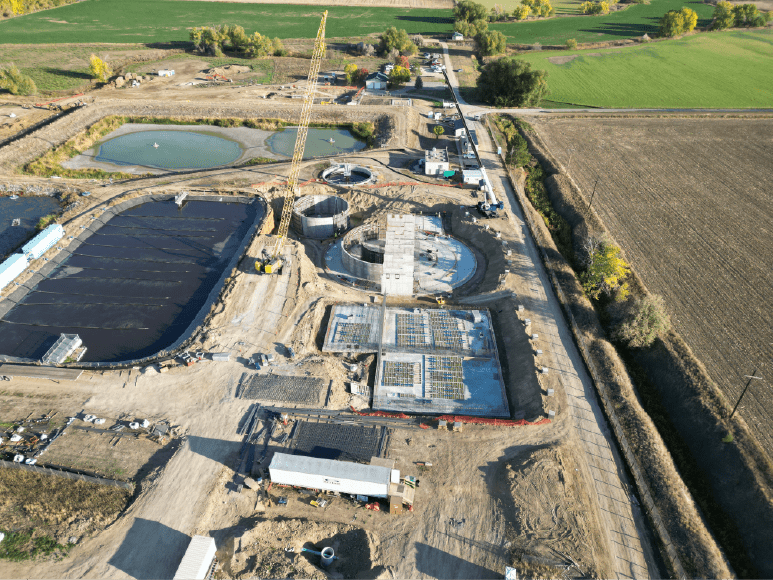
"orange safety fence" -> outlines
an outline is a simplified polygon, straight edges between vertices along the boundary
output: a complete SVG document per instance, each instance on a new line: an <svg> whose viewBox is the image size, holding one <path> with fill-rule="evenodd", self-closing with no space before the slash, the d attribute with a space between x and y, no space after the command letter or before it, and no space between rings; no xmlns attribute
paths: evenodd
<svg viewBox="0 0 773 580"><path fill-rule="evenodd" d="M531 422L523 419L519 420L509 420L490 418L448 415L438 416L438 420L444 420L450 423L457 422L468 424L477 424L497 426L506 426L510 427L532 425L538 425L547 424L551 422L547 417L534 422Z"/></svg>
<svg viewBox="0 0 773 580"><path fill-rule="evenodd" d="M44 107L51 103L57 102L58 101L76 97L83 96L84 93L79 93L79 94L62 97L48 101L43 103L36 104L33 106L38 107Z"/></svg>

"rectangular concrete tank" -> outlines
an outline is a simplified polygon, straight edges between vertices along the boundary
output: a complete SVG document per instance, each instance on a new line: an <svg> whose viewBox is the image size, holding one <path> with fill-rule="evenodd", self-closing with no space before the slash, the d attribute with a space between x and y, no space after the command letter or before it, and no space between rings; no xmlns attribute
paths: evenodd
<svg viewBox="0 0 773 580"><path fill-rule="evenodd" d="M359 495L384 498L388 496L392 470L387 467L360 464L356 463L275 453L269 468L270 476L273 483Z"/></svg>
<svg viewBox="0 0 773 580"><path fill-rule="evenodd" d="M215 556L216 550L215 540L211 537L199 536L198 535L193 537L174 576L174 580L204 580L207 576L210 567Z"/></svg>
<svg viewBox="0 0 773 580"><path fill-rule="evenodd" d="M64 235L64 228L59 224L52 224L46 228L26 244L22 248L22 253L28 256L30 260L39 258L49 249L55 245Z"/></svg>
<svg viewBox="0 0 773 580"><path fill-rule="evenodd" d="M15 254L10 257L0 264L0 291L9 284L25 270L28 265L28 261L25 255L19 254Z"/></svg>

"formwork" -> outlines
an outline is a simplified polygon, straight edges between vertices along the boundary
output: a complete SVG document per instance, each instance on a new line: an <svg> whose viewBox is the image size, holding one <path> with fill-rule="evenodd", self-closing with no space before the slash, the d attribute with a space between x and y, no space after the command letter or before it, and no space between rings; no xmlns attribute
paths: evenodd
<svg viewBox="0 0 773 580"><path fill-rule="evenodd" d="M349 204L343 198L329 195L311 195L300 197L295 201L292 214L291 223L296 232L306 237L317 239L325 239L344 232L349 226Z"/></svg>

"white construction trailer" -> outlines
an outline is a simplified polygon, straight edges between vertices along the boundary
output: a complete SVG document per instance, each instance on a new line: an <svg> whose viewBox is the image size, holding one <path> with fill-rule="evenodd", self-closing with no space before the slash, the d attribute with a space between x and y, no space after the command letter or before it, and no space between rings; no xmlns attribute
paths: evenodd
<svg viewBox="0 0 773 580"><path fill-rule="evenodd" d="M0 264L0 291L8 285L25 270L28 265L28 260L26 256L22 254L14 254Z"/></svg>
<svg viewBox="0 0 773 580"><path fill-rule="evenodd" d="M31 260L40 258L45 252L56 244L65 234L63 227L59 224L51 224L23 246L21 251Z"/></svg>
<svg viewBox="0 0 773 580"><path fill-rule="evenodd" d="M193 537L174 576L174 580L205 580L209 575L215 557L216 549L215 541L212 537L198 536Z"/></svg>
<svg viewBox="0 0 773 580"><path fill-rule="evenodd" d="M399 482L399 470L391 469L383 466L371 465L317 458L275 453L269 468L271 481L275 484L330 491L379 498L388 498L391 481Z"/></svg>

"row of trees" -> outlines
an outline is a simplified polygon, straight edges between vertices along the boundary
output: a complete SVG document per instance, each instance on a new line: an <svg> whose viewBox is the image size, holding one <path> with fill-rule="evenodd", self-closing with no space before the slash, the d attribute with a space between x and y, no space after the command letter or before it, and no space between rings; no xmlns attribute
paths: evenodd
<svg viewBox="0 0 773 580"><path fill-rule="evenodd" d="M280 39L276 38L272 39L257 32L249 35L245 32L244 28L238 25L231 26L227 25L213 27L197 27L192 29L190 33L190 39L197 51L201 53L216 56L222 56L224 50L243 54L248 57L257 58L271 55L278 56L283 56L287 53Z"/></svg>
<svg viewBox="0 0 773 580"><path fill-rule="evenodd" d="M713 15L714 20L713 29L723 29L733 27L761 27L766 25L773 17L773 10L768 12L760 12L757 6L753 4L748 4L734 5L730 2L725 0L720 0L716 6Z"/></svg>
<svg viewBox="0 0 773 580"><path fill-rule="evenodd" d="M593 1L587 0L581 4L580 9L583 14L596 15L602 15L610 13L610 4L615 4L614 0L611 2L605 1L607 0Z"/></svg>
<svg viewBox="0 0 773 580"><path fill-rule="evenodd" d="M455 21L475 22L480 21L505 21L511 18L518 20L523 20L531 15L538 17L548 17L556 14L549 0L521 0L520 4L514 8L512 12L508 12L502 5L496 4L489 10L484 6L471 0L461 0L454 10ZM475 34L467 34L462 30L457 30L466 36L475 36Z"/></svg>
<svg viewBox="0 0 773 580"><path fill-rule="evenodd" d="M470 0L461 0L454 9L454 30L467 37L475 38L482 55L486 56L504 53L506 46L506 38L500 31L488 31L488 11L486 7ZM529 2L545 2L549 0L525 0Z"/></svg>

